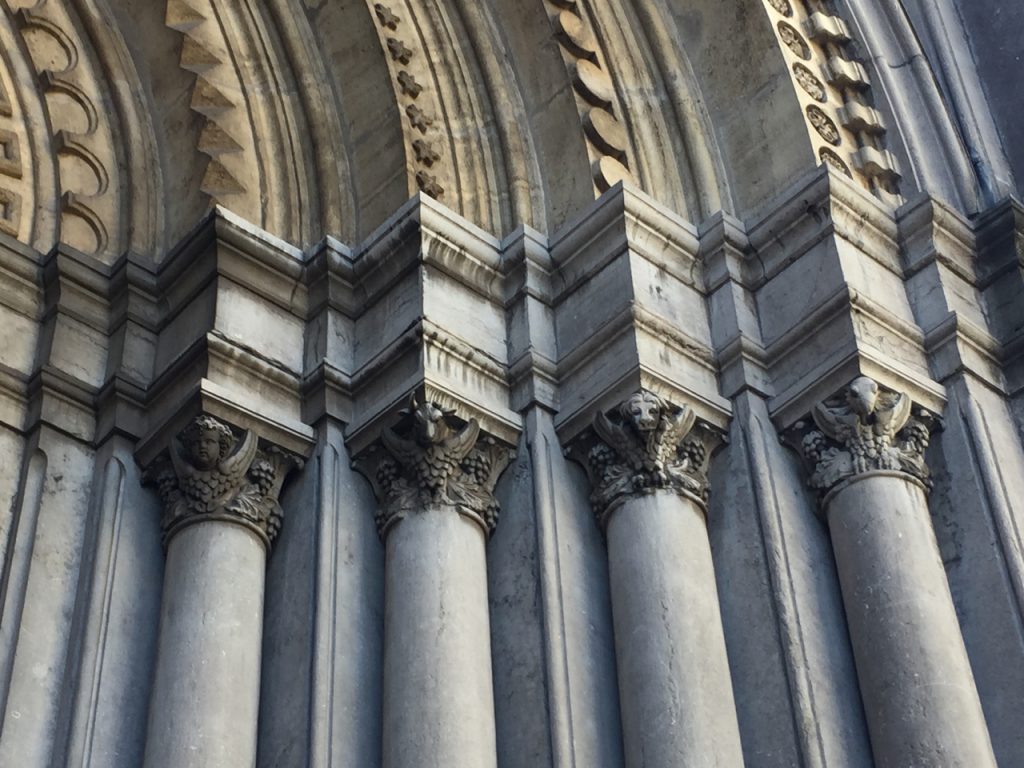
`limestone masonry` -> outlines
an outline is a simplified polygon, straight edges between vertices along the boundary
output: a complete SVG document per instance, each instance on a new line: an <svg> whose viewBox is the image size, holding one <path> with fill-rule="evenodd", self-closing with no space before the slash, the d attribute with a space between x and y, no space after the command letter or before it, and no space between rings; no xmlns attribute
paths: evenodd
<svg viewBox="0 0 1024 768"><path fill-rule="evenodd" d="M1024 746L1024 3L1011 0L0 0L0 768L1022 768Z"/></svg>

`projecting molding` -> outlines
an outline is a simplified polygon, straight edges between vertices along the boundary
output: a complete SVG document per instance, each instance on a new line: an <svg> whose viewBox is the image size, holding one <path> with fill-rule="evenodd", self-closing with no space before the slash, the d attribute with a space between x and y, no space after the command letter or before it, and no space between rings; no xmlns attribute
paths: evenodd
<svg viewBox="0 0 1024 768"><path fill-rule="evenodd" d="M594 409L607 410L637 390L647 390L676 403L689 405L706 422L721 427L727 424L732 407L719 393L709 319L705 305L703 272L698 256L697 229L643 194L620 184L604 196L578 220L550 239L551 257L554 266L552 303L554 315L561 408L556 426L564 443L589 426Z"/></svg>

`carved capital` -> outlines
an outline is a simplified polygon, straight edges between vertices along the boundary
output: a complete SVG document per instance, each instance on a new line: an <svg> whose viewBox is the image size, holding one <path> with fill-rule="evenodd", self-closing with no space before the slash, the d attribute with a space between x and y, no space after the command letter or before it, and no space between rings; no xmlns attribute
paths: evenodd
<svg viewBox="0 0 1024 768"><path fill-rule="evenodd" d="M168 458L158 465L152 475L164 503L162 523L163 541L165 546L176 532L193 523L211 520L219 520L242 525L253 531L269 546L279 531L283 517L278 498L285 477L292 468L303 466L300 458L275 447L260 448L255 434L247 429L240 435L227 424L211 416L199 415L171 442Z"/></svg>
<svg viewBox="0 0 1024 768"><path fill-rule="evenodd" d="M882 389L877 382L867 377L858 377L841 393L814 406L811 421L798 422L784 437L801 451L811 473L808 484L824 494L848 479L870 472L881 471L905 473L930 488L929 472L924 456L933 429L937 423L937 417L921 408L915 408L907 394Z"/></svg>
<svg viewBox="0 0 1024 768"><path fill-rule="evenodd" d="M378 441L356 462L356 466L372 483L379 503L376 521L381 538L400 520L429 508L449 507L478 523L488 535L494 531L500 509L493 492L498 478L515 454L512 450L482 432L475 418L465 422L458 419L454 410L446 409L432 401L420 402L414 397L409 408L403 411L395 428L386 428Z"/></svg>
<svg viewBox="0 0 1024 768"><path fill-rule="evenodd" d="M694 411L686 406L676 407L649 391L640 390L608 414L598 413L593 422L593 428L570 448L569 455L585 465L593 488L591 499L594 511L602 528L618 506L629 498L664 490L684 495L706 507L708 492L707 467L715 435L702 425L697 425Z"/></svg>

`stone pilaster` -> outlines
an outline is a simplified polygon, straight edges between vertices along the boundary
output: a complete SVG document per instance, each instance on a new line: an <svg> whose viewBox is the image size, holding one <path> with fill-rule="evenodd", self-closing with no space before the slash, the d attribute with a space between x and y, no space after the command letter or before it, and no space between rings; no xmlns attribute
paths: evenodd
<svg viewBox="0 0 1024 768"><path fill-rule="evenodd" d="M512 452L481 431L477 420L459 421L455 412L431 401L414 400L395 428L386 428L358 465L374 485L380 505L376 520L385 545L384 752L384 768L413 768L424 765L442 765L457 768L485 768L496 765L496 753L485 542L497 521L498 507L492 491L499 475L510 459Z"/></svg>
<svg viewBox="0 0 1024 768"><path fill-rule="evenodd" d="M278 498L285 475L302 461L272 446L262 450L253 431L238 432L212 416L202 415L194 419L169 446L169 460L154 474L165 507L162 525L166 558L156 672L151 700L145 759L146 768L192 765L255 765L266 556L283 518Z"/></svg>
<svg viewBox="0 0 1024 768"><path fill-rule="evenodd" d="M820 492L823 511L828 521L875 759L879 765L995 766L992 748L931 523L925 495L930 485L924 456L935 417L915 406L907 394L886 390L875 381L861 375L839 395L819 403L812 410L813 421L796 424L803 454L811 469L809 484Z"/></svg>
<svg viewBox="0 0 1024 768"><path fill-rule="evenodd" d="M592 503L607 540L626 765L659 768L683 765L742 766L743 759L705 518L708 486L706 471L714 434L696 422L696 414L687 406L675 407L650 391L640 390L607 415L599 411L593 422L593 433L571 449L586 465L593 486Z"/></svg>

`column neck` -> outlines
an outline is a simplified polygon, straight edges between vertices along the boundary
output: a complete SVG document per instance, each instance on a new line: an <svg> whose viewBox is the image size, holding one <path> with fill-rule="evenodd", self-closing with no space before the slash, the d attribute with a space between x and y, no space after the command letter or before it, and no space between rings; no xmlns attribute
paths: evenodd
<svg viewBox="0 0 1024 768"><path fill-rule="evenodd" d="M156 483L164 504L162 535L165 548L177 532L191 524L207 521L220 521L243 526L258 536L268 548L280 529L283 516L278 497L285 477L291 469L302 465L301 459L274 446L261 447L255 434L249 430L240 431L211 416L201 415L193 420L179 435L172 439L165 458L157 464L150 476Z"/></svg>

